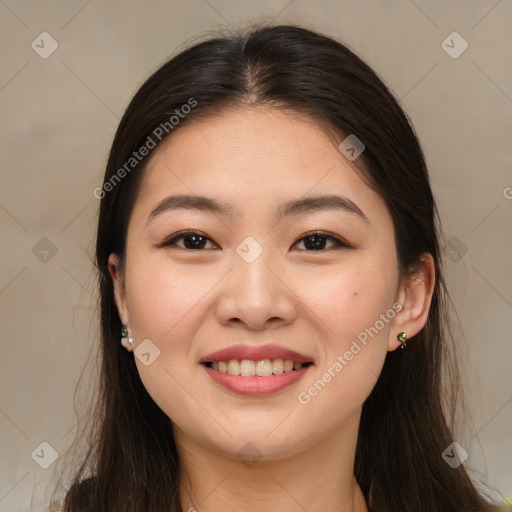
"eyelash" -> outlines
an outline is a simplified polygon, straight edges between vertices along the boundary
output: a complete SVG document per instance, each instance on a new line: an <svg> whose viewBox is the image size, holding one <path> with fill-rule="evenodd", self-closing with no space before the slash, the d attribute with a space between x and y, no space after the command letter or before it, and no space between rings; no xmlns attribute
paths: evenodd
<svg viewBox="0 0 512 512"><path fill-rule="evenodd" d="M339 248L351 248L352 246L337 236L329 232L319 231L313 231L307 233L295 241L293 245L295 245L305 239L312 236L317 236L328 239L334 242L334 246L327 249L318 249L319 252L324 252L330 249ZM177 244L176 242L191 235L198 235L210 241L213 241L200 231L187 230L189 231L179 232L163 242L159 247L170 247ZM201 251L206 249L187 249L189 248L178 246L189 251ZM306 250L306 252L317 252L316 250Z"/></svg>

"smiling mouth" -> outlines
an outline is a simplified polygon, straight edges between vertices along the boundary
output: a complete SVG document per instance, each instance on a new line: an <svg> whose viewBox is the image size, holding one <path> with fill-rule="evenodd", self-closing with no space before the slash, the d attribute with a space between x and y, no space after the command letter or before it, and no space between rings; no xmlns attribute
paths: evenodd
<svg viewBox="0 0 512 512"><path fill-rule="evenodd" d="M313 362L298 362L291 360L285 360L278 358L274 359L264 359L256 361L246 359L238 360L234 359L226 361L218 361L201 363L209 368L220 373L226 373L234 376L249 377L269 377L273 375L279 375L283 373L288 373L295 372L303 368L311 366Z"/></svg>

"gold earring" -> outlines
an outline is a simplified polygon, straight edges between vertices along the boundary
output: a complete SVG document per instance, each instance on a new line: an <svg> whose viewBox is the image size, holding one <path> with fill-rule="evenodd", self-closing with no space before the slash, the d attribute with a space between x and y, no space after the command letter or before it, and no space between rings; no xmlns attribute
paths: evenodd
<svg viewBox="0 0 512 512"><path fill-rule="evenodd" d="M402 349L404 349L406 345L407 336L406 332L402 332L397 335L398 342L399 341L400 341L402 345L401 346Z"/></svg>

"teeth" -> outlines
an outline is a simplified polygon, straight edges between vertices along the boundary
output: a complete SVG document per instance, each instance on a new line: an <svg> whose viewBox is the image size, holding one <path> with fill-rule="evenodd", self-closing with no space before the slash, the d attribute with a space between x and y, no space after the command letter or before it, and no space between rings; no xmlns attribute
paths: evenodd
<svg viewBox="0 0 512 512"><path fill-rule="evenodd" d="M293 361L289 360L285 360L287 361L284 361L284 372L289 372L293 370Z"/></svg>
<svg viewBox="0 0 512 512"><path fill-rule="evenodd" d="M301 369L304 365L304 363L291 360L284 360L279 358L274 360L266 359L255 361L245 359L241 360L235 360L212 362L211 367L215 370L233 375L267 377L273 374L278 375L283 373Z"/></svg>
<svg viewBox="0 0 512 512"><path fill-rule="evenodd" d="M240 364L240 374L243 376L254 376L256 373L256 365L254 361L248 360L242 360Z"/></svg>
<svg viewBox="0 0 512 512"><path fill-rule="evenodd" d="M230 360L228 363L227 372L232 375L240 375L240 362L237 360Z"/></svg>
<svg viewBox="0 0 512 512"><path fill-rule="evenodd" d="M255 366L255 374L261 377L267 377L273 374L273 368L272 363L269 359L265 359L257 362Z"/></svg>
<svg viewBox="0 0 512 512"><path fill-rule="evenodd" d="M272 361L272 373L275 374L279 374L283 373L284 369L283 359L277 359Z"/></svg>

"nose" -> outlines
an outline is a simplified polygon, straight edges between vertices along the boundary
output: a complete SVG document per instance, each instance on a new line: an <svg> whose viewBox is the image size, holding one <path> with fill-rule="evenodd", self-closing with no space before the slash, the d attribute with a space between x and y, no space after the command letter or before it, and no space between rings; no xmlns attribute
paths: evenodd
<svg viewBox="0 0 512 512"><path fill-rule="evenodd" d="M219 298L217 302L216 312L219 322L225 325L239 325L244 328L258 331L292 323L296 315L296 297L293 292L293 286L291 282L287 282L286 274L279 263L270 257L270 251L264 251L255 261L249 262L240 257L238 253L233 253L233 265L231 270L222 282Z"/></svg>

